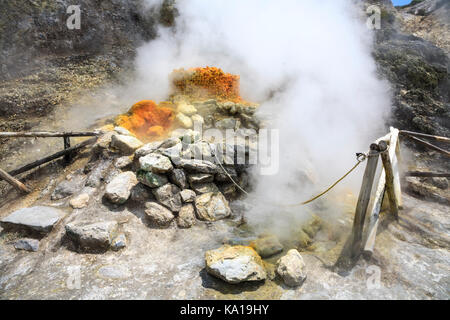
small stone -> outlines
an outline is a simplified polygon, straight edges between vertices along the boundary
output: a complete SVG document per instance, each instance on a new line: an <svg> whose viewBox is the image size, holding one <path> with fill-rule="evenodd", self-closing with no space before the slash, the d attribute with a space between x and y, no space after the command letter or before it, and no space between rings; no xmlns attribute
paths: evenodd
<svg viewBox="0 0 450 320"><path fill-rule="evenodd" d="M31 231L35 231L43 233L47 233L51 231L54 225L63 217L64 217L65 213L57 209L51 207L41 206L34 206L36 207L25 208L17 210L10 214L6 217L0 221L0 225L6 230L11 229L23 229Z"/></svg>
<svg viewBox="0 0 450 320"><path fill-rule="evenodd" d="M197 109L192 105L188 104L184 102L182 102L178 105L177 110L177 111L185 115L189 116L193 115L197 113Z"/></svg>
<svg viewBox="0 0 450 320"><path fill-rule="evenodd" d="M101 250L101 251L109 249L119 224L115 221L109 221L93 223L86 221L82 221L80 222L76 222L70 223L65 226L66 234L68 237L84 251L94 251Z"/></svg>
<svg viewBox="0 0 450 320"><path fill-rule="evenodd" d="M306 275L304 271L305 265L302 257L296 249L292 249L287 252L287 254L278 260L277 265L277 272L283 280L286 285L292 287L298 286L302 284L306 278Z"/></svg>
<svg viewBox="0 0 450 320"><path fill-rule="evenodd" d="M259 281L267 279L267 274L260 256L250 247L240 246L228 246L226 245L215 250L207 251L205 255L206 269L208 273L225 281L232 284L235 284L246 281Z"/></svg>
<svg viewBox="0 0 450 320"><path fill-rule="evenodd" d="M445 190L449 187L449 183L447 178L443 177L435 177L431 178L431 183L436 187L440 189Z"/></svg>
<svg viewBox="0 0 450 320"><path fill-rule="evenodd" d="M39 247L39 241L35 239L28 238L24 238L16 241L14 244L15 249L19 250L23 250L35 252L38 251Z"/></svg>
<svg viewBox="0 0 450 320"><path fill-rule="evenodd" d="M181 169L174 169L171 173L170 177L170 181L175 184L182 189L184 189L188 186L185 172Z"/></svg>
<svg viewBox="0 0 450 320"><path fill-rule="evenodd" d="M175 185L168 183L168 184L153 190L153 194L154 194L158 202L165 206L174 212L178 212L181 208L182 204L180 193L180 189Z"/></svg>
<svg viewBox="0 0 450 320"><path fill-rule="evenodd" d="M194 202L197 195L196 194L193 190L187 189L185 189L180 192L180 194L181 198L184 203L189 203Z"/></svg>
<svg viewBox="0 0 450 320"><path fill-rule="evenodd" d="M159 148L160 149L165 149L173 147L181 142L180 138L178 137L172 137L163 141Z"/></svg>
<svg viewBox="0 0 450 320"><path fill-rule="evenodd" d="M130 165L133 161L133 157L129 156L124 156L119 158L114 161L114 164L117 168L122 169Z"/></svg>
<svg viewBox="0 0 450 320"><path fill-rule="evenodd" d="M195 199L195 206L198 218L201 220L211 221L215 221L229 217L232 213L227 200L225 198L220 192L209 192L211 193L206 193L199 196Z"/></svg>
<svg viewBox="0 0 450 320"><path fill-rule="evenodd" d="M139 161L141 170L149 171L155 173L165 173L170 171L174 168L169 158L163 155L155 153L152 153L140 158Z"/></svg>
<svg viewBox="0 0 450 320"><path fill-rule="evenodd" d="M105 192L105 196L113 203L118 204L122 204L127 201L130 196L132 188L137 185L138 181L135 174L130 171L121 173L113 178L111 182L106 186Z"/></svg>
<svg viewBox="0 0 450 320"><path fill-rule="evenodd" d="M147 186L151 188L155 188L160 187L168 183L168 180L166 176L142 170L138 170L137 177L138 181Z"/></svg>
<svg viewBox="0 0 450 320"><path fill-rule="evenodd" d="M179 214L177 218L177 223L178 227L183 228L188 228L192 227L195 223L196 219L195 218L195 213L194 206L191 204L186 204L180 209Z"/></svg>
<svg viewBox="0 0 450 320"><path fill-rule="evenodd" d="M133 136L123 135L117 134L112 136L111 141L111 147L118 149L122 154L129 155L133 153L139 148L143 146L143 144L140 140Z"/></svg>
<svg viewBox="0 0 450 320"><path fill-rule="evenodd" d="M111 244L111 249L115 251L117 251L126 247L127 243L126 236L122 233L113 239L113 240Z"/></svg>
<svg viewBox="0 0 450 320"><path fill-rule="evenodd" d="M276 236L272 235L262 237L255 240L251 242L250 246L255 249L262 258L270 257L283 251L283 247Z"/></svg>
<svg viewBox="0 0 450 320"><path fill-rule="evenodd" d="M163 142L164 141L157 141L155 142L147 143L140 148L136 150L135 155L135 157L139 158L147 155L154 152L160 147Z"/></svg>
<svg viewBox="0 0 450 320"><path fill-rule="evenodd" d="M90 199L89 194L85 193L83 193L71 199L69 203L70 206L75 209L80 209L86 207Z"/></svg>
<svg viewBox="0 0 450 320"><path fill-rule="evenodd" d="M211 182L214 180L214 176L212 174L198 173L194 173L196 174L192 174L188 175L188 180L190 184L200 183L204 183Z"/></svg>
<svg viewBox="0 0 450 320"><path fill-rule="evenodd" d="M154 223L159 226L164 227L168 226L172 221L175 218L171 211L159 204L155 202L147 202L145 205L147 209L145 211L146 214L149 219Z"/></svg>
<svg viewBox="0 0 450 320"><path fill-rule="evenodd" d="M200 132L194 130L188 129L189 130L184 130L184 132L182 136L180 137L181 141L185 144L191 144L197 142L201 139L201 135Z"/></svg>
<svg viewBox="0 0 450 320"><path fill-rule="evenodd" d="M178 113L176 116L176 119L179 125L187 129L192 128L193 124L193 122L190 117L187 116L182 113Z"/></svg>

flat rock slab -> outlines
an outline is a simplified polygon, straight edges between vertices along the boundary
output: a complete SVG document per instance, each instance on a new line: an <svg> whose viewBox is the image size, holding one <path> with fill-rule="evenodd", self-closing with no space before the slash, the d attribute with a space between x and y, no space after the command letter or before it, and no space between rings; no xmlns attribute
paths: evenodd
<svg viewBox="0 0 450 320"><path fill-rule="evenodd" d="M1 226L6 229L23 229L29 231L33 231L41 233L47 233L51 231L53 227L65 214L63 211L56 209L52 207L42 206L34 206L36 207L25 208L15 211L0 221Z"/></svg>

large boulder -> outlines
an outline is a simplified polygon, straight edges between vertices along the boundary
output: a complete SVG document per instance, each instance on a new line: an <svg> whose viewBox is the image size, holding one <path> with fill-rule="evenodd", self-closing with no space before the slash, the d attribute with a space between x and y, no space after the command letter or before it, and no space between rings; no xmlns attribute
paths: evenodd
<svg viewBox="0 0 450 320"><path fill-rule="evenodd" d="M228 202L223 195L219 192L209 192L211 193L206 193L199 196L195 199L195 206L198 218L201 220L211 221L215 221L229 217L232 213Z"/></svg>
<svg viewBox="0 0 450 320"><path fill-rule="evenodd" d="M171 211L159 204L155 202L148 202L145 204L146 208L145 212L150 221L157 225L158 226L164 227L169 225L175 217L174 216Z"/></svg>
<svg viewBox="0 0 450 320"><path fill-rule="evenodd" d="M28 231L33 231L41 233L47 233L51 231L53 226L66 214L60 210L51 207L43 206L34 206L36 207L25 208L15 211L0 221L1 226L6 230L9 229L22 229Z"/></svg>
<svg viewBox="0 0 450 320"><path fill-rule="evenodd" d="M267 274L265 270L263 262L261 258L252 248L244 246L226 246L213 250L207 251L205 255L206 269L208 273L229 283L234 284L246 281L260 281L267 278Z"/></svg>
<svg viewBox="0 0 450 320"><path fill-rule="evenodd" d="M168 184L153 190L153 193L158 202L165 206L174 212L178 212L181 208L182 204L180 193L180 189L176 186L172 184L168 183Z"/></svg>
<svg viewBox="0 0 450 320"><path fill-rule="evenodd" d="M299 252L295 249L290 249L287 254L278 260L277 265L277 272L283 280L286 285L293 287L298 286L302 284L306 278L306 275L304 270L305 264L302 257Z"/></svg>
<svg viewBox="0 0 450 320"><path fill-rule="evenodd" d="M112 180L106 187L105 196L113 203L118 204L122 204L127 201L130 196L132 188L138 184L138 181L135 174L130 171L121 173L112 179Z"/></svg>
<svg viewBox="0 0 450 320"><path fill-rule="evenodd" d="M141 170L143 170L155 173L165 173L170 171L174 168L169 158L163 155L156 153L152 153L140 158L139 161Z"/></svg>
<svg viewBox="0 0 450 320"><path fill-rule="evenodd" d="M116 134L112 136L111 141L111 147L118 149L121 153L125 155L129 155L133 153L139 148L143 146L143 143L138 139L136 137L127 135Z"/></svg>
<svg viewBox="0 0 450 320"><path fill-rule="evenodd" d="M118 223L115 221L107 221L94 223L85 221L75 222L67 224L65 227L67 237L71 240L83 251L104 251L110 248L113 239L115 238L118 227Z"/></svg>

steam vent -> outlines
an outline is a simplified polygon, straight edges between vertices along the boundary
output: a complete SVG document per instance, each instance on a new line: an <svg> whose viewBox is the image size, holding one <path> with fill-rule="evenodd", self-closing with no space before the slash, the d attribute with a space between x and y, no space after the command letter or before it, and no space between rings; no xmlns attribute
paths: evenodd
<svg viewBox="0 0 450 320"><path fill-rule="evenodd" d="M450 300L450 51L450 0L326 0L282 1L240 0L26 1L0 1L0 300L139 300L149 300L146 313L158 311L167 319L211 319L235 317L279 318L282 309L304 318L304 300ZM289 304L274 304L271 300L294 300ZM175 300L169 306L156 300ZM6 303L0 310L6 319Z"/></svg>

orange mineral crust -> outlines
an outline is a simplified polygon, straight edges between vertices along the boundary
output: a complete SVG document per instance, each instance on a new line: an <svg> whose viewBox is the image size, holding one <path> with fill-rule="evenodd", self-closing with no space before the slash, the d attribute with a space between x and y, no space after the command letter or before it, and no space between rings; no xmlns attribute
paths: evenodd
<svg viewBox="0 0 450 320"><path fill-rule="evenodd" d="M174 110L166 105L169 105L165 102L163 106L158 106L153 100L143 100L133 105L127 113L119 116L116 120L116 124L125 128L134 134L140 139L144 141L157 140L155 139L165 137L171 128L175 115Z"/></svg>
<svg viewBox="0 0 450 320"><path fill-rule="evenodd" d="M205 67L203 68L191 68L187 70L183 69L174 70L170 76L172 82L175 95L182 94L194 98L215 98L220 100L224 100L236 102L240 102L241 100L239 89L240 76L223 72L220 68L212 67Z"/></svg>

